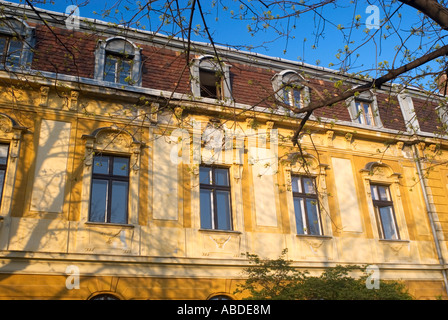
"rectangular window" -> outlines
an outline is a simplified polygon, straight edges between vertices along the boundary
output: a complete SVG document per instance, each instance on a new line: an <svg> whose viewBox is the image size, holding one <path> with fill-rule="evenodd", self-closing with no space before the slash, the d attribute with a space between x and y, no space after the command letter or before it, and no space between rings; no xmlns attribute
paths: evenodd
<svg viewBox="0 0 448 320"><path fill-rule="evenodd" d="M3 197L3 192L6 174L7 167L7 163L9 151L9 146L7 145L0 144L0 204Z"/></svg>
<svg viewBox="0 0 448 320"><path fill-rule="evenodd" d="M116 223L127 224L128 210L129 170L129 158L125 157L98 155L94 157L90 206L90 212L89 221L94 222Z"/></svg>
<svg viewBox="0 0 448 320"><path fill-rule="evenodd" d="M200 181L200 208L201 228L206 229L228 230L232 230L231 202L230 183L228 168L206 167L202 167L200 167L200 173L199 177Z"/></svg>
<svg viewBox="0 0 448 320"><path fill-rule="evenodd" d="M322 235L322 231L318 198L315 185L315 179L311 177L301 176L292 176L292 186L293 200L296 224L296 229L298 234L318 235Z"/></svg>
<svg viewBox="0 0 448 320"><path fill-rule="evenodd" d="M200 91L201 97L211 98L216 99L222 99L223 96L222 91L223 80L218 71L214 70L200 69L199 73Z"/></svg>
<svg viewBox="0 0 448 320"><path fill-rule="evenodd" d="M131 68L131 60L125 58L120 56L112 55L107 55L106 57L104 75L104 80L106 81L129 85L130 84Z"/></svg>
<svg viewBox="0 0 448 320"><path fill-rule="evenodd" d="M360 100L355 100L355 105L356 119L358 123L363 124L374 126L375 124L374 116L372 108L371 102Z"/></svg>
<svg viewBox="0 0 448 320"><path fill-rule="evenodd" d="M283 89L283 102L288 105L298 108L302 108L302 92L303 88L299 86L295 85L291 85L284 88Z"/></svg>
<svg viewBox="0 0 448 320"><path fill-rule="evenodd" d="M4 65L12 67L13 66L20 66L20 62L22 53L23 46L23 42L13 37L0 35L0 63Z"/></svg>
<svg viewBox="0 0 448 320"><path fill-rule="evenodd" d="M400 239L394 211L393 202L390 193L389 187L384 185L370 184L371 190L372 199L376 217L378 222L380 235L381 239Z"/></svg>

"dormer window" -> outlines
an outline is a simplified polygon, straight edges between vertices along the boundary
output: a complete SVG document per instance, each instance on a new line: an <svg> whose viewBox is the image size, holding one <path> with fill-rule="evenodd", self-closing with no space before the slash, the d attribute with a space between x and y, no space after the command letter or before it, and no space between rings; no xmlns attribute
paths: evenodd
<svg viewBox="0 0 448 320"><path fill-rule="evenodd" d="M12 67L30 67L32 58L32 49L34 38L34 29L30 27L25 23L13 18L7 18L5 17L0 19L0 63L1 67L11 68Z"/></svg>
<svg viewBox="0 0 448 320"><path fill-rule="evenodd" d="M296 72L292 70L285 70L275 75L272 79L272 83L275 94L276 99L286 105L296 108L302 108L306 106L309 102L309 90L306 84L306 80Z"/></svg>
<svg viewBox="0 0 448 320"><path fill-rule="evenodd" d="M382 127L382 123L379 114L376 96L372 92L368 91L367 92L363 92L358 95L347 100L348 109L353 123L355 123L366 126L377 127Z"/></svg>
<svg viewBox="0 0 448 320"><path fill-rule="evenodd" d="M107 55L105 63L104 80L106 81L124 84L132 84L131 73L131 66L132 60L127 59L122 56L111 55Z"/></svg>
<svg viewBox="0 0 448 320"><path fill-rule="evenodd" d="M304 94L303 93L304 87L296 84L291 84L293 85L285 85L283 89L283 102L288 105L299 108L303 107L304 103L303 98Z"/></svg>
<svg viewBox="0 0 448 320"><path fill-rule="evenodd" d="M115 83L123 85L141 85L141 60L140 49L127 40L121 37L117 37L104 41L100 41L96 53L95 79L106 81L110 83Z"/></svg>
<svg viewBox="0 0 448 320"><path fill-rule="evenodd" d="M191 68L191 88L192 92L195 97L208 98L220 100L232 99L232 95L230 77L230 65L218 61L214 56L203 56L193 60Z"/></svg>
<svg viewBox="0 0 448 320"><path fill-rule="evenodd" d="M375 125L375 120L374 115L372 109L372 104L370 101L366 101L357 99L355 99L355 104L356 118L355 118L358 123L373 126Z"/></svg>
<svg viewBox="0 0 448 320"><path fill-rule="evenodd" d="M223 79L221 75L216 71L205 69L200 69L199 72L200 94L201 98L202 97L217 99L222 99L224 95L223 94Z"/></svg>
<svg viewBox="0 0 448 320"><path fill-rule="evenodd" d="M23 49L23 42L18 39L17 38L3 35L0 35L0 63L6 66L11 67L20 65L21 57Z"/></svg>

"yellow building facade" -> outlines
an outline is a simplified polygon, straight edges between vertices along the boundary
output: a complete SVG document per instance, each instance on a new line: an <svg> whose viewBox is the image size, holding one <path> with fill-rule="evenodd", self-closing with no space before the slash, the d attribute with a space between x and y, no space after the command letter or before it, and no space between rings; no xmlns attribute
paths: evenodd
<svg viewBox="0 0 448 320"><path fill-rule="evenodd" d="M315 275L336 264L375 266L381 280L402 280L416 299L446 298L448 195L447 139L430 126L441 126L443 116L436 96L431 101L417 90L400 90L388 85L358 100L352 99L311 118L299 138L300 148L292 145L290 139L302 118L290 115L282 105L301 107L316 97L316 91L334 87L330 79L344 80L353 85L362 83L329 70L268 57L219 49L223 63L214 64L212 47L195 42L189 72L179 76L183 61L182 41L138 31L126 32L96 21L81 23L82 32L66 30L63 24L47 17L62 41L85 43L79 54L76 74L70 62L55 57L65 55L31 9L24 7L28 21L13 16L14 5L5 5L4 18L35 40L24 43L19 65L12 65L6 60L0 73L0 171L3 181L0 215L0 299L180 299L243 298L233 292L244 279L243 269L248 266L247 252L275 260L286 247L294 265ZM125 75L133 80L131 85L117 69L109 72L108 66L120 54L124 50L131 61ZM86 25L93 23L101 35L90 33ZM431 111L431 116L421 116L420 110ZM267 87L271 100L261 96ZM35 50L26 51L26 46L32 44Z"/></svg>

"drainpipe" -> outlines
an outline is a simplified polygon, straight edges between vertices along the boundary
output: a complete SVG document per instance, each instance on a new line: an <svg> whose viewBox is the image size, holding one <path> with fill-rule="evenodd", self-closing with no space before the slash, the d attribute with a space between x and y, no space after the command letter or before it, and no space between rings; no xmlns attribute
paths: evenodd
<svg viewBox="0 0 448 320"><path fill-rule="evenodd" d="M421 166L419 154L417 147L414 143L413 145L413 151L416 157L415 156L416 161L416 165L423 194L427 212L429 217L432 233L433 235L439 262L442 268L442 273L444 281L446 292L448 296L448 285L447 274L444 265L444 261L439 241L439 237L437 236L437 232L434 221L433 212L430 204L425 181L423 173Z"/></svg>

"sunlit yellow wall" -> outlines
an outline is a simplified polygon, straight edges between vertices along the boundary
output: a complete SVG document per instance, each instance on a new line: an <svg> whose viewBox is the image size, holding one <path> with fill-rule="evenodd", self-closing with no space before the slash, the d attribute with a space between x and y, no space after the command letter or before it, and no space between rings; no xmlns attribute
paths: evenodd
<svg viewBox="0 0 448 320"><path fill-rule="evenodd" d="M319 273L327 265L344 264L379 265L382 279L402 279L409 285L410 291L417 298L433 298L446 295L434 240L411 148L397 139L387 147L383 142L394 137L384 133L338 126L326 126L311 122L308 128L313 135L305 134L302 138L302 147L310 164L309 169L318 182L322 206L323 236L297 236L291 208L290 174L304 173L302 166L286 161L279 161L278 171L264 187L272 182L270 192L275 210L267 220L257 212L255 168L248 162L248 140L245 141L244 163L230 165L234 232L200 230L198 199L197 168L191 163L154 163L160 160L163 143L157 146L154 138L158 135L167 140L175 128L185 128L192 138L194 133L188 125L194 119L204 124L212 117L220 116L246 130L254 129L249 118L234 119L221 108L206 115L190 107L191 102L185 101L183 113L166 112L158 114L158 123L134 121L123 115L123 110L130 110L139 98L116 91L105 94L94 88L79 90L49 86L47 96L40 86L14 90L14 96L4 88L0 96L0 112L10 116L27 130L1 127L0 142L13 144L13 131L20 135L19 157L9 159L8 174L13 174L14 185L6 184L4 192L13 194L10 209L2 205L0 226L0 298L86 299L98 293L113 293L121 299L206 299L216 294L226 294L233 298L240 298L233 294L247 261L242 254L248 252L269 258L277 258L283 249L288 248L288 257L299 267ZM110 151L128 155L138 160L130 181L138 182L129 200L134 210L131 222L127 226L94 224L87 222L89 168L87 151L91 142L94 150L100 139L92 136L96 129L113 126L132 132L135 142L128 136L123 137L125 147L112 146ZM61 212L44 212L31 209L37 167L36 163L42 126L45 122L70 126L64 187L63 191L50 183L47 192L61 192L63 201ZM369 181L383 182L391 186L401 237L400 241L387 241L379 239L368 186ZM442 166L434 169L426 180L441 235L446 236L448 168ZM279 129L279 136L291 136L294 123L280 118L260 116L258 129ZM341 212L343 205L338 197L344 187L335 183L351 174L355 192L350 199L360 209ZM153 191L163 183L178 190L166 197L177 201L162 202ZM81 287L68 290L66 281L73 274L66 270L70 266L78 267ZM283 160L287 153L299 151L287 140L279 143L279 158ZM164 180L153 180L153 166L161 166L173 174ZM381 165L371 172L366 171L370 162L381 161ZM62 134L49 134L48 139L57 141ZM192 160L188 150L177 154ZM166 153L178 145L166 143ZM446 241L441 240L442 252L446 255ZM446 156L442 153L437 161L443 162ZM212 109L210 105L200 104L202 108ZM120 132L113 128L102 132ZM162 207L153 207L159 200ZM342 163L345 167L333 167Z"/></svg>

